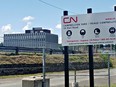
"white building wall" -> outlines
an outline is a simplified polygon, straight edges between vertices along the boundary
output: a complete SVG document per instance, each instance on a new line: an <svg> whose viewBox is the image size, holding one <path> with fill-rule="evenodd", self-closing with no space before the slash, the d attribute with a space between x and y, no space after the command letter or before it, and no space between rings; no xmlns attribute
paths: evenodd
<svg viewBox="0 0 116 87"><path fill-rule="evenodd" d="M59 41L55 41L59 39L55 37L57 36L56 35L50 34L47 33L47 34L44 32L40 32L42 33L33 33L19 34L5 34L4 37L4 46L11 46L20 47L35 48L45 48L56 49L58 47L58 43L57 42Z"/></svg>

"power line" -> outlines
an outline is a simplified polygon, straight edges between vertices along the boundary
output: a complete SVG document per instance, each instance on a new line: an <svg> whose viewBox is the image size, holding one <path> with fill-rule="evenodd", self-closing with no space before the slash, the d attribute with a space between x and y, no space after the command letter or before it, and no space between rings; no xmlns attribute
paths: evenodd
<svg viewBox="0 0 116 87"><path fill-rule="evenodd" d="M43 3L47 5L60 10L65 11L66 9L61 8L51 4L46 2L42 0L38 0L38 1ZM76 14L75 12L70 11L66 10L71 13Z"/></svg>

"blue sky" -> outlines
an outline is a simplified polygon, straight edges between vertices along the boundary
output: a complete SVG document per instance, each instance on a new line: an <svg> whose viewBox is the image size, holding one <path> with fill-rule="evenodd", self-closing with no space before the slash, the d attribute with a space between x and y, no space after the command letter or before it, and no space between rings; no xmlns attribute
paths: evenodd
<svg viewBox="0 0 116 87"><path fill-rule="evenodd" d="M63 9L67 10L69 11L69 15L83 14L87 14L86 13L87 8L91 8L93 9L93 13L100 12L104 12L113 11L113 6L116 5L116 0L0 0L1 1L0 4L0 42L2 42L3 38L2 38L4 33L24 33L24 30L28 29L32 29L32 27L41 27L50 29L53 32L51 33L58 34L59 36L59 43L61 43L61 30L60 26L61 22L61 17L63 14L63 10L60 10ZM51 5L53 5L60 8L62 9L60 9L50 6ZM44 3L40 2L43 1L50 4L48 5Z"/></svg>

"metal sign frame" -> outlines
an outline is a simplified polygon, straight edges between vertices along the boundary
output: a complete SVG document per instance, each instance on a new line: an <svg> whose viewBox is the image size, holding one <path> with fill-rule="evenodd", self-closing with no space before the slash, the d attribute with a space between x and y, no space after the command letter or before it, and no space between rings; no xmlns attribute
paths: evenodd
<svg viewBox="0 0 116 87"><path fill-rule="evenodd" d="M69 58L68 47L69 46L71 45L64 45L64 61L65 75L65 87L69 87L69 64L68 66L69 62ZM89 45L91 44L87 45L89 46L89 73L90 87L94 87L94 72L93 59L93 45ZM110 87L110 68L108 70L109 75L108 79L109 77L108 84L109 82L109 87ZM66 34L68 35L66 36L71 36L72 34L73 33L69 30ZM90 8L88 9L87 10L88 15L89 14L92 13L92 9ZM68 11L64 11L63 15L66 16L68 15ZM78 20L73 20L71 17L70 20L72 20L76 22ZM116 11L116 6L114 6L114 11ZM109 65L111 64L108 62L108 67L110 67ZM98 30L97 35L99 33L99 29L96 30ZM110 57L111 56L108 56L108 61ZM83 36L85 33L83 33L84 31L82 32ZM66 20L65 22L67 22ZM70 24L70 21L69 22ZM116 41L115 42L116 44Z"/></svg>
<svg viewBox="0 0 116 87"><path fill-rule="evenodd" d="M105 44L112 44L116 43L116 12L101 12L103 13L98 13L86 14L78 15L62 16L61 20L62 28L62 44L63 46L67 46L84 45L88 45Z"/></svg>

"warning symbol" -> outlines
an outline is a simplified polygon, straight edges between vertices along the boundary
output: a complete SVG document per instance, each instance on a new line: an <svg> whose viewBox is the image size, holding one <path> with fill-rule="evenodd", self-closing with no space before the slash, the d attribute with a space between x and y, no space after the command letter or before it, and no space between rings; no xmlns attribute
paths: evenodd
<svg viewBox="0 0 116 87"><path fill-rule="evenodd" d="M110 33L113 34L116 32L116 29L113 27L112 26L109 30Z"/></svg>
<svg viewBox="0 0 116 87"><path fill-rule="evenodd" d="M72 31L70 30L69 29L66 33L67 36L71 36L72 35Z"/></svg>
<svg viewBox="0 0 116 87"><path fill-rule="evenodd" d="M80 32L81 35L85 35L86 33L87 32L83 29L81 29Z"/></svg>
<svg viewBox="0 0 116 87"><path fill-rule="evenodd" d="M100 34L100 29L98 28L97 27L94 31L94 32L96 35Z"/></svg>

